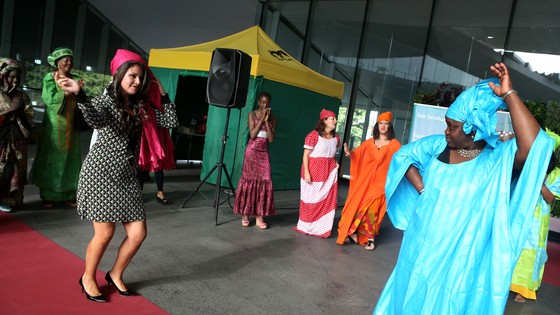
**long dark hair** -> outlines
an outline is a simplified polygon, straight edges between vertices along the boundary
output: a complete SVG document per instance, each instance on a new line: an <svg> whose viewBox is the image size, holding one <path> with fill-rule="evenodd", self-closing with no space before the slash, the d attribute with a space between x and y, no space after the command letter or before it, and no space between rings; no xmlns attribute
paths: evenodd
<svg viewBox="0 0 560 315"><path fill-rule="evenodd" d="M394 139L395 138L395 134L392 122L390 120L389 122L389 126L387 132L387 139L390 140ZM375 139L379 139L380 134L379 129L379 125L378 127L379 122L377 122L374 126L372 134L372 137Z"/></svg>
<svg viewBox="0 0 560 315"><path fill-rule="evenodd" d="M140 108L146 105L144 99L145 99L150 83L150 79L146 67L143 63L136 61L128 61L119 66L119 67L113 76L113 82L107 87L109 94L115 102L118 110L121 114L121 124L127 129L137 129L142 123L142 114ZM128 103L125 104L125 101L121 86L121 83L128 70L134 65L141 66L143 73L142 81L140 84L139 92L134 95L129 95L128 99Z"/></svg>
<svg viewBox="0 0 560 315"><path fill-rule="evenodd" d="M326 135L325 128L326 128L325 119L329 119L327 118L323 119L320 119L317 123L314 129L315 130L322 136ZM334 138L336 135L335 129L334 128L330 133Z"/></svg>

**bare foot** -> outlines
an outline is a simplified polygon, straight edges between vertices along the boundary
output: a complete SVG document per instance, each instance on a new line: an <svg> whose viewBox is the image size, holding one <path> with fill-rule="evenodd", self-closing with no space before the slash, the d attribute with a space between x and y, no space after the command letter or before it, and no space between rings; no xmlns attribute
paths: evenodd
<svg viewBox="0 0 560 315"><path fill-rule="evenodd" d="M527 301L526 300L523 296L518 293L517 293L514 298L514 302L515 301L519 303L523 303Z"/></svg>

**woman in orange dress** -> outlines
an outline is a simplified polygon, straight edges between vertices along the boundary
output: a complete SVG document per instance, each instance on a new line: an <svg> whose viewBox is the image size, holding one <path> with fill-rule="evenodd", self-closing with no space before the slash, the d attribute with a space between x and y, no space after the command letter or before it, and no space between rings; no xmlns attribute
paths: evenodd
<svg viewBox="0 0 560 315"><path fill-rule="evenodd" d="M353 151L349 151L346 142L344 146L345 155L350 157L350 185L348 195L338 227L337 244L358 243L364 245L366 250L375 250L375 238L379 231L379 227L386 212L385 189L386 178L390 162L393 155L401 146L400 142L396 140L392 123L392 112L385 112L380 114L373 130L372 138L365 141Z"/></svg>

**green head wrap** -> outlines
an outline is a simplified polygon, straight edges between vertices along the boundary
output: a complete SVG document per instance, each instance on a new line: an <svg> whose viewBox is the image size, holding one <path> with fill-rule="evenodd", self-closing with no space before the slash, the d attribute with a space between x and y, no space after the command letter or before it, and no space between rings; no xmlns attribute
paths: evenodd
<svg viewBox="0 0 560 315"><path fill-rule="evenodd" d="M52 53L47 56L47 61L51 66L56 67L56 61L61 58L67 56L72 56L73 58L73 52L71 49L67 48L56 48Z"/></svg>

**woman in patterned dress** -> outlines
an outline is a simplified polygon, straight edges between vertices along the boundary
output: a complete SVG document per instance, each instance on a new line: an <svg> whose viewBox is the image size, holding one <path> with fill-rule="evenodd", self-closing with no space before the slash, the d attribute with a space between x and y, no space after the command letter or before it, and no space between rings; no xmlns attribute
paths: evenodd
<svg viewBox="0 0 560 315"><path fill-rule="evenodd" d="M122 222L126 235L120 246L112 269L106 273L105 280L117 288L120 295L129 296L136 294L128 290L122 278L124 271L140 247L147 234L145 209L137 171L138 166L147 169L150 163L159 163L165 157L156 133L156 124L165 127L162 117L175 107L166 96L160 94L158 81L152 79L152 74L140 55L120 48L111 62L113 81L107 88L108 93L94 98L90 102L86 99L77 82L68 78L57 78L57 83L66 91L75 95L89 125L98 130L98 138L86 157L80 176L77 195L78 209L81 218L93 221L94 235L87 248L85 271L79 281L87 299L97 302L106 302L105 296L100 292L95 276L98 266L108 245L114 234L117 222ZM164 115L156 115L155 111L161 111Z"/></svg>
<svg viewBox="0 0 560 315"><path fill-rule="evenodd" d="M334 220L335 211L337 207L337 198L338 188L337 184L338 174L338 164L335 159L335 155L340 142L339 137L335 131L337 121L335 113L331 111L323 109L320 114L320 119L313 131L306 136L304 145L303 162L301 170L300 214L298 223L294 230L301 233L322 238L326 238L330 236Z"/></svg>
<svg viewBox="0 0 560 315"><path fill-rule="evenodd" d="M267 92L262 91L257 97L258 103L258 109L249 113L248 121L249 133L250 138L245 152L242 175L238 184L233 212L237 214L242 214L242 226L246 227L250 225L249 216L256 216L256 226L262 229L268 228L262 217L266 216L270 216L275 214L273 195L273 189L271 177L271 171L268 150L268 144L274 141L276 120L271 114L270 104L271 100L271 95Z"/></svg>
<svg viewBox="0 0 560 315"><path fill-rule="evenodd" d="M34 113L29 96L24 92L17 89L20 82L22 70L15 60L3 57L0 61L0 81L2 85L0 93L0 211L10 212L14 206L16 208L23 205L23 197L24 187L27 177L27 145L33 126L32 118Z"/></svg>
<svg viewBox="0 0 560 315"><path fill-rule="evenodd" d="M55 76L62 78L66 77L83 83L77 74L71 72L73 68L73 53L71 49L65 48L57 48L47 58L50 65L56 68L56 71L47 73L43 79L42 92L42 98L45 104L45 110L43 118L41 137L38 142L37 151L30 176L33 184L39 187L41 199L45 208L51 208L55 202L62 202L71 207L75 207L76 192L82 161L80 149L80 134L74 127L74 114L76 106L76 97L72 94L67 94L55 83Z"/></svg>

